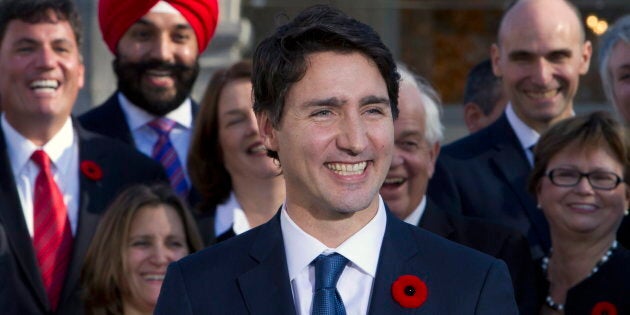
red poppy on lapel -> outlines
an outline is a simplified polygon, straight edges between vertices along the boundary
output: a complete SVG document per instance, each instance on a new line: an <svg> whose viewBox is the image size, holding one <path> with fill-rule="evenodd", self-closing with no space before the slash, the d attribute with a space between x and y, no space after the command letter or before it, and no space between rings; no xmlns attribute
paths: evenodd
<svg viewBox="0 0 630 315"><path fill-rule="evenodd" d="M614 304L613 304L609 302L604 301L596 303L591 312L591 315L618 315L617 309Z"/></svg>
<svg viewBox="0 0 630 315"><path fill-rule="evenodd" d="M395 301L403 307L408 308L418 308L426 301L428 294L428 290L426 285L419 277L412 275L401 275L392 285L392 295Z"/></svg>
<svg viewBox="0 0 630 315"><path fill-rule="evenodd" d="M82 173L89 179L96 181L102 179L103 175L102 169L101 168L98 164L93 161L89 160L86 160L81 162L80 167Z"/></svg>

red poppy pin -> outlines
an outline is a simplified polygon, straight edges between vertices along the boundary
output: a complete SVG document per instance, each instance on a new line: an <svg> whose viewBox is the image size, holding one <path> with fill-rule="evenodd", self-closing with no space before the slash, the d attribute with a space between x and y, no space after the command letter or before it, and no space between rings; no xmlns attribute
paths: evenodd
<svg viewBox="0 0 630 315"><path fill-rule="evenodd" d="M93 161L89 160L86 160L81 162L80 167L81 170L84 175L88 178L92 180L96 181L100 180L103 176L103 173L101 167Z"/></svg>
<svg viewBox="0 0 630 315"><path fill-rule="evenodd" d="M401 275L392 285L392 294L395 301L403 307L408 308L418 308L426 301L428 294L428 290L426 285L419 277L412 275Z"/></svg>
<svg viewBox="0 0 630 315"><path fill-rule="evenodd" d="M591 312L591 315L616 315L618 314L617 309L614 304L613 304L609 302L604 301L596 303Z"/></svg>

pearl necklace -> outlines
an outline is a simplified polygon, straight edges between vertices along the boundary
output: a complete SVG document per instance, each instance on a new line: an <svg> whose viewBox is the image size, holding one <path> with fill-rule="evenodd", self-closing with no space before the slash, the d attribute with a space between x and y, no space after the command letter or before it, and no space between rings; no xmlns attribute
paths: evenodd
<svg viewBox="0 0 630 315"><path fill-rule="evenodd" d="M618 245L617 240L614 240L609 248L601 258L592 269L587 278L598 272L599 268L605 263L609 260L613 253L617 249ZM564 310L564 303L558 303L554 301L550 294L548 294L545 300L546 305L550 308L554 310L559 311ZM541 266L544 273L546 274L547 272L549 261L549 257L544 256L542 260Z"/></svg>

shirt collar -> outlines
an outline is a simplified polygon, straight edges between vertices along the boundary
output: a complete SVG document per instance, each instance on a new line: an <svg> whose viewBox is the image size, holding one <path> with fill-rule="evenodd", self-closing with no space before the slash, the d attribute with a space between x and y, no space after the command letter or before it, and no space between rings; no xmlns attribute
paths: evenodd
<svg viewBox="0 0 630 315"><path fill-rule="evenodd" d="M145 125L158 117L144 110L130 102L120 91L118 94L118 100L122 110L126 117L131 131L134 131L145 126ZM182 104L175 109L163 116L176 122L178 126L180 126L186 129L191 129L193 120L192 117L192 103L190 98L186 98Z"/></svg>
<svg viewBox="0 0 630 315"><path fill-rule="evenodd" d="M322 253L326 254L336 252L342 255L348 259L352 265L374 278L375 276L383 238L385 233L387 219L384 204L382 199L379 194L379 206L375 217L360 230L345 241L335 249L329 248L318 240L305 232L290 218L286 210L286 204L283 204L280 217L281 225L288 265L289 277L291 281L296 278L298 274L308 267L315 258ZM365 245L370 243L370 247Z"/></svg>
<svg viewBox="0 0 630 315"><path fill-rule="evenodd" d="M529 148L536 144L540 136L538 132L531 128L522 121L515 113L511 103L508 103L507 107L505 112L509 123L513 129L521 145L524 150L529 150Z"/></svg>
<svg viewBox="0 0 630 315"><path fill-rule="evenodd" d="M426 195L424 195L421 201L418 205L414 211L407 216L403 221L407 223L415 226L419 226L418 225L422 216L425 211L426 207Z"/></svg>
<svg viewBox="0 0 630 315"><path fill-rule="evenodd" d="M1 121L2 127L5 134L5 138L7 145L7 150L12 168L14 174L19 174L29 161L34 151L40 149L44 150L51 160L53 166L60 174L66 174L70 169L72 157L72 150L67 150L73 146L75 142L75 138L72 120L68 117L61 129L45 144L41 148L38 147L12 127L6 119L5 114L2 114Z"/></svg>
<svg viewBox="0 0 630 315"><path fill-rule="evenodd" d="M241 207L237 200L233 191L232 190L227 201L217 206L216 210L215 219L215 223L216 235L220 235L230 229L234 223L234 209L240 209Z"/></svg>

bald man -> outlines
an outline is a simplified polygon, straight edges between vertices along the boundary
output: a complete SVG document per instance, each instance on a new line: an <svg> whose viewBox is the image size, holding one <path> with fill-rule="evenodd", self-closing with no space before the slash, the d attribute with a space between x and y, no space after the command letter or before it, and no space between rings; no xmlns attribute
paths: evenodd
<svg viewBox="0 0 630 315"><path fill-rule="evenodd" d="M526 190L526 182L533 163L533 155L530 149L537 142L539 135L556 122L573 115L573 100L577 91L580 77L588 71L592 48L590 42L586 41L578 10L569 2L562 0L521 0L512 5L503 15L498 34L498 40L491 48L491 57L494 74L500 77L509 102L504 113L496 122L476 133L443 148L439 158L436 172L430 184L429 194L438 205L452 209L460 209L464 215L488 218L515 228L527 236L530 243L533 259L538 259L548 252L550 245L547 222L532 196Z"/></svg>
<svg viewBox="0 0 630 315"><path fill-rule="evenodd" d="M114 0L99 0L99 24L104 41L115 56L113 66L118 82L118 90L103 104L81 116L79 120L86 129L120 140L136 147L136 149L162 163L176 192L192 204L198 200L196 193L190 194L191 186L186 167L186 162L194 118L198 110L198 105L190 99L190 93L199 71L198 57L205 49L213 35L217 24L218 10L217 0L136 0L132 1Z"/></svg>

